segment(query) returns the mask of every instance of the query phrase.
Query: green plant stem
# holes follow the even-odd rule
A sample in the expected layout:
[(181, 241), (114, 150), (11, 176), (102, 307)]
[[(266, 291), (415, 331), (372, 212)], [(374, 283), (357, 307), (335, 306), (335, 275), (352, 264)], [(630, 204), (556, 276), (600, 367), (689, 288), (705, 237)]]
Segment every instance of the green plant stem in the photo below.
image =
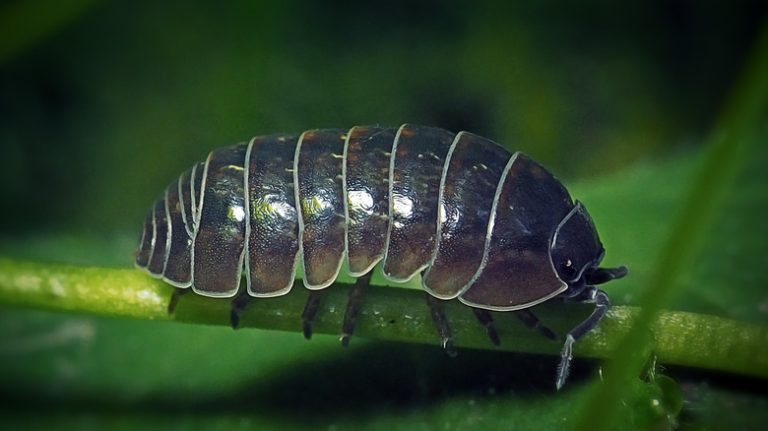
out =
[[(37, 263), (0, 259), (0, 304), (156, 320), (172, 320), (191, 323), (229, 326), (230, 300), (206, 298), (193, 294), (181, 296), (175, 315), (168, 315), (165, 310), (174, 288), (135, 269), (114, 269)], [(656, 355), (661, 363), (696, 367), (768, 378), (768, 328), (707, 315), (663, 310), (652, 328)], [(425, 293), (419, 290), (372, 285), (365, 297), (355, 336), (384, 340), (438, 344), (437, 336), (425, 303)], [(282, 297), (251, 301), (241, 319), (241, 327), (301, 332), (301, 314), (308, 291), (297, 286), (291, 293)], [(599, 328), (577, 343), (576, 356), (609, 358), (638, 315), (637, 308), (616, 306), (612, 309)], [(523, 327), (511, 313), (495, 313), (496, 325), (502, 338), (501, 350), (530, 353), (559, 354), (561, 345)], [(450, 323), (454, 330), (458, 347), (494, 349), (469, 308), (450, 300), (446, 305)], [(327, 289), (315, 326), (315, 333), (339, 334), (351, 284), (337, 284)], [(560, 335), (564, 333), (587, 315), (592, 308), (588, 305), (553, 303), (536, 306), (536, 314)]]
[[(642, 308), (635, 325), (617, 345), (615, 356), (616, 362), (607, 367), (604, 384), (598, 386), (572, 429), (593, 431), (614, 429), (628, 381), (636, 377), (647, 361), (651, 350), (656, 348), (656, 341), (650, 337), (654, 323), (663, 317), (663, 308), (681, 289), (682, 284), (676, 282), (684, 268), (691, 268), (717, 212), (722, 206), (750, 154), (760, 141), (753, 136), (764, 122), (768, 97), (768, 22), (765, 22), (756, 38), (742, 75), (730, 93), (705, 146), (706, 154), (704, 161), (683, 199), (681, 208), (671, 226), (670, 235), (659, 253), (658, 260), (648, 286), (639, 296), (638, 303)], [(712, 343), (729, 342), (722, 339), (711, 339)]]

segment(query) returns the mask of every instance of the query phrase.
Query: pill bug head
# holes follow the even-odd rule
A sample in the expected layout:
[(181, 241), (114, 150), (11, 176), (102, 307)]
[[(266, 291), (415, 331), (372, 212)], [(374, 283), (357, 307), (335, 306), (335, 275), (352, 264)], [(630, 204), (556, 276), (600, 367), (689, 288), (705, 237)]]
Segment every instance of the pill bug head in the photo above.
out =
[(569, 284), (569, 289), (562, 296), (574, 296), (580, 293), (587, 286), (602, 284), (611, 280), (620, 278), (626, 275), (628, 271), (625, 267), (611, 268), (600, 268), (599, 265), (603, 258), (605, 252), (593, 222), (582, 202), (577, 201), (574, 207), (558, 226), (552, 238), (551, 253), (552, 261), (560, 279)]

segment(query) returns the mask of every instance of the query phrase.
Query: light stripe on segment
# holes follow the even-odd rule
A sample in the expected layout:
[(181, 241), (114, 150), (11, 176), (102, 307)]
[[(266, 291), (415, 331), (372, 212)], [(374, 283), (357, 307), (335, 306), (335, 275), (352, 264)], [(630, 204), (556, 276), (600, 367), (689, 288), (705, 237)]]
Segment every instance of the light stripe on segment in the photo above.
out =
[[(435, 243), (433, 255), (425, 272), (425, 276), (430, 272), (438, 255), (441, 241), (441, 230), (446, 219), (447, 215), (444, 206), (445, 196), (444, 196), (446, 180), (451, 162), (458, 143), (463, 137), (465, 132), (459, 131), (454, 138), (449, 149), (444, 162), (440, 180), (438, 196), (438, 211), (436, 221), (436, 226)], [(422, 285), (428, 292), (432, 293), (432, 289), (429, 289), (423, 280)]]
[(460, 132), (454, 141), (447, 157), (441, 180), (438, 206), (439, 210), (434, 254), (429, 267), (425, 273), (422, 282), (423, 287), (434, 296), (443, 299), (453, 299), (465, 290), (482, 262), (486, 240), (487, 228), (498, 185), (511, 154), (505, 149), (491, 140), (466, 132)]
[(135, 266), (139, 268), (146, 269), (152, 252), (153, 228), (153, 212), (151, 209), (145, 216), (142, 228), (142, 235), (140, 241), (138, 250), (135, 261)]
[(294, 283), (299, 247), (298, 224), (295, 197), (293, 169), (297, 136), (293, 135), (274, 135), (263, 137), (256, 137), (250, 142), (246, 153), (244, 174), (246, 205), (246, 256), (244, 260), (248, 293), (255, 297), (271, 297), (283, 295), (290, 291)]
[(202, 171), (202, 177), (200, 181), (201, 189), (205, 187), (206, 174), (209, 162), (212, 153), (211, 151), (203, 163), (203, 168), (200, 170), (200, 162), (192, 168), (190, 184), (191, 205), (193, 218), (193, 227), (192, 244), (190, 252), (191, 268), (191, 279), (192, 283), (191, 287), (194, 292), (199, 293), (196, 284), (196, 260), (199, 259), (198, 252), (196, 249), (197, 239), (199, 232), (197, 219), (198, 209), (198, 201), (202, 208), (204, 196), (204, 189), (197, 197), (195, 192), (196, 190), (195, 184), (200, 171)]
[[(193, 234), (196, 230), (197, 222), (197, 204), (199, 197), (201, 196), (197, 195), (195, 185), (197, 181), (198, 171), (199, 164), (195, 164), (192, 168), (190, 177), (190, 181), (189, 185), (190, 189), (191, 206), (192, 216), (192, 226)], [(205, 163), (203, 164), (207, 164), (207, 157)]]
[(344, 153), (344, 170), (345, 213), (347, 226), (346, 243), (346, 250), (349, 267), (349, 274), (354, 277), (359, 277), (371, 271), (384, 255), (389, 217), (388, 181), (391, 152), (397, 128), (383, 128), (375, 126), (356, 126), (349, 130)]
[(149, 256), (146, 269), (151, 276), (151, 272), (149, 269), (149, 263), (154, 253), (155, 246), (157, 241), (157, 228), (155, 216), (155, 205), (154, 202), (150, 211), (152, 216), (152, 234), (150, 247), (149, 252)]
[(168, 238), (167, 260), (164, 269), (163, 276), (163, 280), (176, 287), (183, 288), (188, 288), (191, 284), (191, 258), (190, 253), (191, 243), (191, 239), (184, 226), (183, 216), (184, 212), (179, 191), (179, 182), (175, 181), (167, 190), (166, 195), (166, 201), (167, 215), (170, 227)]
[(149, 273), (154, 277), (160, 278), (163, 272), (166, 258), (167, 236), (168, 231), (166, 214), (165, 209), (165, 198), (156, 201), (153, 210), (154, 232), (153, 250), (149, 261), (148, 268)]
[(483, 262), (473, 278), (471, 286), (458, 297), (462, 303), (475, 307), (498, 311), (509, 311), (527, 308), (556, 296), (567, 288), (567, 284), (561, 281), (552, 264), (550, 253), (550, 242), (555, 228), (573, 207), (569, 194), (562, 184), (542, 167), (525, 155), (518, 152), (510, 159), (497, 189), (494, 201), (493, 213), (489, 223)]
[(207, 174), (208, 159), (207, 161), (196, 164), (193, 170), (190, 183), (191, 191), (192, 210), (193, 218), (193, 230), (197, 230), (199, 223), (202, 204), (202, 195), (204, 192), (205, 182)]
[[(142, 233), (139, 242), (139, 246), (136, 258), (135, 264), (140, 267), (144, 267), (146, 263), (140, 257), (142, 253), (145, 249), (145, 241), (147, 234), (146, 215), (145, 220), (142, 226)], [(142, 261), (144, 263), (138, 263)]]
[(490, 216), (488, 223), (483, 252), (483, 258), (480, 266), (470, 281), (469, 286), (471, 287), (474, 282), (481, 276), (483, 271), (487, 264), (490, 244), (493, 231), (496, 222), (496, 218), (498, 211), (498, 205), (500, 196), (504, 187), (504, 184), (510, 169), (516, 161), (520, 151), (513, 153), (506, 166), (498, 183), (493, 200)]
[(345, 243), (345, 220), (343, 204), (343, 190), (341, 174), (343, 162), (343, 148), (346, 130), (337, 129), (308, 130), (301, 135), (297, 144), (294, 160), (294, 172), (296, 204), (299, 214), (299, 235), (304, 273), (303, 283), (309, 289), (316, 290), (325, 288), (335, 281), (343, 262)]
[[(304, 221), (301, 208), (299, 186), (299, 171), (298, 173), (299, 156), (302, 144), (305, 136), (309, 131), (304, 131), (299, 137), (294, 152), (294, 159), (292, 171), (294, 188), (294, 198), (297, 215), (298, 231), (299, 256), (302, 266), (302, 277), (306, 278), (306, 270), (304, 266), (304, 255), (302, 239), (304, 232)], [(303, 282), (306, 288), (306, 281)]]
[(239, 287), (245, 248), (245, 222), (243, 168), (246, 144), (214, 150), (208, 157), (204, 170), (202, 181), (203, 190), (197, 207), (200, 217), (194, 240), (192, 252), (192, 268), (193, 290), (199, 294), (212, 297), (230, 297), (236, 294)]
[(244, 159), (243, 170), (244, 197), (245, 211), (245, 246), (243, 262), (243, 267), (246, 277), (246, 288), (248, 293), (252, 296), (252, 280), (250, 272), (250, 251), (251, 219), (250, 198), (249, 181), (250, 159), (253, 143), (256, 138), (255, 136), (248, 143)]
[[(386, 261), (388, 260), (389, 250), (393, 227), (394, 213), (394, 200), (393, 196), (394, 174), (397, 150), (403, 129), (407, 126), (407, 124), (403, 124), (398, 129), (394, 137), (390, 153), (390, 161), (388, 173), (388, 214), (385, 253), (383, 259), (386, 266)], [(385, 277), (396, 282), (405, 282), (409, 281), (409, 278), (405, 279), (394, 277), (387, 273), (382, 267), (382, 271)]]
[(171, 247), (171, 243), (173, 232), (173, 228), (170, 215), (168, 199), (168, 189), (166, 188), (164, 195), (164, 207), (166, 226), (166, 236), (165, 249), (163, 257), (163, 269), (162, 274), (165, 274), (165, 270), (167, 266), (169, 256)]
[[(394, 202), (393, 195), (394, 173), (397, 149), (403, 129), (408, 125), (403, 123), (398, 129), (395, 135), (390, 152), (390, 159), (388, 173), (388, 215), (385, 254), (383, 260), (386, 261), (388, 256), (390, 239), (393, 226)], [(382, 271), (387, 279), (389, 277), (386, 271)], [(391, 279), (393, 281), (399, 281), (401, 280)]]
[[(357, 126), (352, 126), (346, 133), (346, 138), (344, 141), (342, 153), (342, 167), (341, 171), (342, 179), (342, 196), (344, 215), (344, 248), (342, 258), (342, 260), (347, 260), (349, 263), (349, 228), (350, 224), (349, 205), (348, 183), (347, 181), (348, 159), (348, 154), (349, 140)], [(360, 275), (352, 275), (356, 277)]]
[(444, 168), (445, 158), (456, 135), (443, 129), (405, 124), (399, 129), (393, 144), (390, 161), (389, 184), (389, 223), (383, 269), (384, 274), (387, 278), (396, 282), (406, 282), (428, 266), (434, 252), (436, 227), (438, 212), (438, 198), (441, 176)]
[(184, 223), (184, 227), (189, 237), (192, 238), (194, 234), (193, 219), (191, 185), (191, 168), (181, 175), (178, 181), (178, 192), (182, 218)]

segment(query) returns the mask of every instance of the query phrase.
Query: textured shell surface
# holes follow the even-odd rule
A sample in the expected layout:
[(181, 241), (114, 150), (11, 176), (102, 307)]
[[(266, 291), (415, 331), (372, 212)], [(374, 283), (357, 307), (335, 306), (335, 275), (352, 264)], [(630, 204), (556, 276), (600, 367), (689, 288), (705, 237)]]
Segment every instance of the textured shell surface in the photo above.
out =
[(511, 152), (491, 140), (466, 132), (453, 133), (439, 128), (406, 124), (400, 127), (356, 126), (350, 129), (316, 129), (297, 134), (258, 136), (245, 143), (212, 151), (207, 158), (179, 176), (163, 193), (145, 217), (135, 265), (174, 286), (212, 297), (232, 297), (238, 292), (244, 272), (248, 295), (267, 298), (290, 292), (298, 266), (302, 267), (304, 286), (317, 291), (333, 284), (344, 265), (352, 277), (361, 277), (378, 267), (392, 282), (404, 282), (418, 275), (425, 290), (439, 299), (457, 299), (473, 307), (504, 311), (530, 307), (560, 294), (600, 260), (603, 250), (591, 219), (581, 203), (573, 202), (567, 190), (553, 175), (522, 152)]

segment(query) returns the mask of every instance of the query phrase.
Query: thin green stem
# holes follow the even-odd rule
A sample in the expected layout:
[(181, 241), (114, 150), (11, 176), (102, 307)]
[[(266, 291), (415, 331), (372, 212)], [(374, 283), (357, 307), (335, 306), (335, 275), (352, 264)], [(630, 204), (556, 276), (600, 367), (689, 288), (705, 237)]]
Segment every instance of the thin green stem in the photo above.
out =
[[(681, 284), (676, 282), (684, 268), (689, 268), (695, 264), (694, 260), (702, 245), (716, 213), (725, 200), (748, 156), (759, 142), (753, 135), (765, 118), (768, 94), (768, 24), (763, 24), (741, 76), (730, 94), (706, 144), (706, 156), (684, 199), (665, 244), (661, 249), (648, 287), (641, 294), (637, 303), (643, 308), (637, 317), (635, 325), (617, 345), (615, 356), (617, 360), (606, 369), (604, 384), (597, 388), (577, 420), (574, 429), (594, 431), (614, 429), (627, 382), (639, 375), (652, 349), (658, 349), (657, 341), (649, 336), (654, 323), (665, 316), (662, 309), (681, 289)], [(723, 339), (711, 339), (712, 343), (731, 342)]]
[[(229, 325), (230, 300), (206, 298), (196, 295), (186, 295), (181, 298), (174, 315), (168, 315), (165, 309), (174, 289), (139, 270), (102, 268), (47, 264), (0, 259), (0, 304), (156, 320), (165, 320), (225, 326)], [(696, 367), (768, 378), (768, 328), (707, 315), (662, 310), (652, 329), (656, 354), (661, 363)], [(438, 338), (425, 303), (425, 293), (419, 290), (372, 285), (365, 297), (355, 336), (384, 340), (438, 344)], [(560, 343), (551, 341), (525, 328), (509, 313), (495, 313), (494, 318), (503, 343), (497, 348), (492, 345), (470, 309), (454, 301), (448, 301), (447, 312), (459, 347), (491, 349), (530, 353), (559, 354)], [(283, 297), (252, 301), (241, 317), (241, 327), (247, 327), (300, 332), (302, 310), (308, 291), (298, 287)], [(614, 307), (599, 327), (576, 345), (576, 356), (610, 358), (619, 342), (630, 329), (639, 312), (635, 307)], [(337, 284), (327, 289), (314, 329), (316, 333), (339, 334), (351, 285)], [(590, 306), (546, 302), (535, 309), (538, 316), (559, 334), (563, 334), (590, 313)]]

